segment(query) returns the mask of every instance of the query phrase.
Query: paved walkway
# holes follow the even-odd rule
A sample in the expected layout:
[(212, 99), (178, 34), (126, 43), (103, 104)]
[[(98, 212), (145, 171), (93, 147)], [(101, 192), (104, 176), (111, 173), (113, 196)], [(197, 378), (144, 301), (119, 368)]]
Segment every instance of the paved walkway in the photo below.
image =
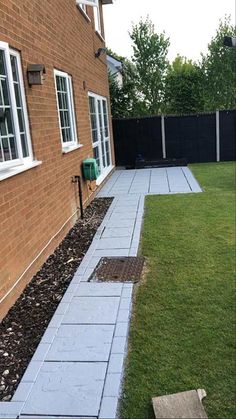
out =
[(136, 170), (117, 170), (104, 186), (99, 194), (100, 197), (109, 196), (116, 196), (122, 194), (167, 194), (180, 193), (201, 192), (201, 188), (192, 173), (188, 167), (172, 167), (168, 168), (159, 168)]
[(163, 186), (159, 178), (167, 177), (172, 193), (183, 192), (201, 192), (200, 188), (190, 171), (186, 168), (172, 168), (170, 169), (145, 169), (137, 171), (116, 171), (100, 192), (99, 196), (115, 196), (113, 201), (86, 254), (53, 317), (25, 373), (11, 402), (0, 403), (0, 418), (14, 419), (61, 418), (87, 418), (112, 419), (116, 417), (122, 382), (123, 366), (126, 352), (133, 287), (133, 283), (92, 283), (87, 281), (102, 256), (136, 256), (138, 251), (144, 205), (145, 194), (155, 190), (159, 194)]

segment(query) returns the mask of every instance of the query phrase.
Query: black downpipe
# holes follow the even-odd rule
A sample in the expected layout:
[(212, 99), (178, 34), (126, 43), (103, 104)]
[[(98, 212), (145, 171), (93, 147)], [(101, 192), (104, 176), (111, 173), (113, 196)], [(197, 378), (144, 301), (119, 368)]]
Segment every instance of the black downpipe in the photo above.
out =
[(74, 176), (72, 179), (72, 183), (77, 183), (78, 185), (78, 190), (80, 206), (81, 218), (82, 220), (84, 217), (83, 200), (82, 194), (81, 177), (82, 176)]

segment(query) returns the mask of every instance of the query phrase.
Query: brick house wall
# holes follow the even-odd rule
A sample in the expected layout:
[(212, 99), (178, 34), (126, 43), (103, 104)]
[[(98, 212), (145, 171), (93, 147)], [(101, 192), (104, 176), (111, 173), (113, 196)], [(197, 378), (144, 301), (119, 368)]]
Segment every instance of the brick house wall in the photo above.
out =
[[(109, 90), (105, 55), (95, 59), (95, 51), (100, 47), (104, 47), (104, 39), (94, 31), (93, 7), (87, 7), (88, 18), (76, 7), (75, 0), (0, 0), (0, 41), (8, 43), (10, 47), (20, 51), (33, 152), (34, 158), (43, 163), (38, 166), (0, 181), (0, 296), (1, 302), (0, 317), (3, 317), (32, 277), (66, 234), (79, 216), (77, 187), (71, 181), (72, 176), (81, 174), (81, 163), (84, 158), (93, 157), (89, 112), (88, 91), (93, 92), (109, 99)], [(53, 69), (63, 70), (72, 76), (78, 140), (84, 146), (66, 154), (62, 153)], [(43, 85), (29, 87), (27, 80), (27, 66), (34, 63), (44, 64), (46, 69)], [(94, 195), (89, 189), (87, 183), (83, 181), (83, 195), (84, 205), (88, 204)], [(112, 131), (111, 122), (109, 116), (110, 136)], [(111, 140), (112, 155), (114, 160), (112, 140)]]

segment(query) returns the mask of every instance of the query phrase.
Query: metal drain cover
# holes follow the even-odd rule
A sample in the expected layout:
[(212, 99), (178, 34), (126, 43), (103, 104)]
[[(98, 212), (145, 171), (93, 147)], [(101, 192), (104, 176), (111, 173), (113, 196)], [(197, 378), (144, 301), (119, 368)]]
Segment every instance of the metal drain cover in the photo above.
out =
[(138, 282), (141, 278), (142, 271), (145, 261), (144, 257), (121, 257), (117, 258), (113, 257), (102, 257), (89, 279), (89, 281), (101, 281), (134, 282)]

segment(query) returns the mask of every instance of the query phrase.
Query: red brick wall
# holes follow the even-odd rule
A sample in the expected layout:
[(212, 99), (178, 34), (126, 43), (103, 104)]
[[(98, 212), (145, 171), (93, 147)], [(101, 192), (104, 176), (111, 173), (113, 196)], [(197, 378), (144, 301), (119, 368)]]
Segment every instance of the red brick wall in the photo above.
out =
[[(34, 274), (65, 235), (76, 219), (76, 215), (72, 217), (78, 207), (77, 189), (71, 182), (72, 175), (81, 175), (80, 166), (84, 158), (93, 156), (92, 150), (88, 101), (88, 90), (109, 98), (109, 93), (105, 55), (96, 60), (94, 54), (97, 49), (104, 46), (102, 39), (95, 33), (92, 8), (88, 7), (89, 22), (76, 6), (74, 0), (0, 0), (0, 41), (7, 42), (11, 47), (20, 51), (23, 70), (32, 144), (35, 159), (42, 161), (42, 165), (7, 179), (0, 181), (0, 298), (4, 297), (54, 235), (58, 232), (67, 220), (71, 219), (21, 279), (18, 284), (1, 304), (0, 317), (4, 315)], [(72, 75), (76, 116), (79, 141), (84, 147), (62, 155), (53, 71), (55, 67)], [(44, 85), (29, 87), (26, 78), (26, 70), (29, 63), (45, 64), (46, 69)], [(84, 181), (83, 186), (83, 197), (85, 206), (92, 197)]]

